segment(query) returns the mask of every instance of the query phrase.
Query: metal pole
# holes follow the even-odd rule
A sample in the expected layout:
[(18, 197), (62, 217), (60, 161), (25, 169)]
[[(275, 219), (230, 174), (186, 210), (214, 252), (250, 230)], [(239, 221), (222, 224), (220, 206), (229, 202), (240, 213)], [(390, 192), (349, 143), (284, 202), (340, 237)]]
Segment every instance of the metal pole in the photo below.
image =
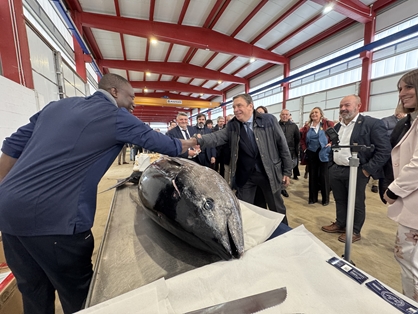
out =
[(348, 202), (347, 207), (346, 230), (346, 236), (345, 247), (344, 258), (347, 262), (351, 263), (351, 257), (350, 259), (353, 231), (355, 206), (356, 192), (357, 176), (359, 164), (358, 153), (352, 150), (352, 156), (350, 159), (349, 164), (350, 168), (349, 181)]

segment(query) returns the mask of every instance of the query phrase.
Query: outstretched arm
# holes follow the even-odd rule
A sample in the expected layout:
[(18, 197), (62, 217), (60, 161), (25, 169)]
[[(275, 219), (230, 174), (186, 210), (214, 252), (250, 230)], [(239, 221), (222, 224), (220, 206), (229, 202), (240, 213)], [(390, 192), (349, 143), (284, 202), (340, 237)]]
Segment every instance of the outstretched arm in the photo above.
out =
[(2, 153), (2, 154), (0, 157), (0, 183), (9, 172), (14, 165), (16, 163), (17, 159), (5, 154), (6, 153)]

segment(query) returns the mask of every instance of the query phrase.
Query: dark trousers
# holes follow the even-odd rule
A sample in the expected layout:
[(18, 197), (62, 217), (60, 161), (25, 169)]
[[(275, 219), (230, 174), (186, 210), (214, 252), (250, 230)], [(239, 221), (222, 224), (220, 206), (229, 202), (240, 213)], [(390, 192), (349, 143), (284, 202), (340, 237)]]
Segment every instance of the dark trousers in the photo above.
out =
[[(346, 166), (339, 166), (334, 164), (329, 168), (330, 178), (330, 182), (336, 204), (336, 223), (341, 227), (346, 227), (349, 183), (349, 177), (350, 167)], [(364, 223), (366, 214), (365, 211), (365, 191), (369, 178), (364, 175), (361, 166), (357, 169), (356, 197), (355, 202), (354, 225), (353, 229), (354, 233), (360, 233), (362, 227)]]
[(27, 237), (2, 234), (5, 255), (8, 265), (16, 278), (18, 287), (22, 295), (25, 314), (51, 314), (55, 312), (55, 290), (57, 291), (65, 314), (69, 314), (81, 310), (86, 299), (93, 272), (91, 260), (94, 244), (93, 236), (90, 230), (82, 233), (71, 235), (34, 236)]
[[(286, 210), (283, 200), (281, 196), (281, 188), (275, 193), (273, 193), (268, 179), (267, 175), (260, 172), (254, 171), (246, 182), (243, 187), (237, 189), (237, 197), (241, 200), (249, 203), (254, 204), (257, 187), (261, 190), (268, 205), (269, 210), (277, 212), (286, 215)], [(287, 224), (287, 219), (285, 215), (283, 223)]]
[(329, 203), (330, 186), (329, 179), (328, 162), (322, 162), (319, 158), (319, 149), (316, 153), (308, 150), (305, 152), (307, 153), (309, 168), (308, 166), (309, 180), (309, 202), (318, 202), (318, 195), (319, 189), (321, 189), (322, 203)]

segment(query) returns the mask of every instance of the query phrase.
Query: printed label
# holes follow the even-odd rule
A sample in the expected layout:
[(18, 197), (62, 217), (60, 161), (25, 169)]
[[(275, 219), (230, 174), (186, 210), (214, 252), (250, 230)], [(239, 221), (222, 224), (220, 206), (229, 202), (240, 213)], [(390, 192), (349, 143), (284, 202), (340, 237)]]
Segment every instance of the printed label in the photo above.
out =
[(361, 284), (365, 282), (368, 278), (365, 274), (356, 269), (345, 261), (341, 259), (335, 257), (331, 257), (327, 262), (344, 273), (348, 276), (355, 280), (359, 283)]
[(418, 313), (418, 308), (412, 305), (390, 291), (385, 287), (378, 281), (374, 280), (367, 283), (366, 284), (367, 287), (393, 306), (395, 307), (403, 313), (408, 314), (413, 314)]

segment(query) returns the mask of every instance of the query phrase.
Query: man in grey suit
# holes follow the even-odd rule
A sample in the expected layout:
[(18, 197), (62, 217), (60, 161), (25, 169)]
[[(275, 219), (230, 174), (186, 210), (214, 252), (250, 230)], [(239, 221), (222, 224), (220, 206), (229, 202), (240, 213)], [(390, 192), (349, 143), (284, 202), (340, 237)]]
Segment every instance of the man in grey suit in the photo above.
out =
[[(340, 103), (340, 113), (342, 120), (333, 127), (338, 133), (340, 142), (340, 146), (352, 145), (355, 143), (368, 146), (374, 145), (374, 149), (369, 149), (363, 150), (358, 153), (360, 164), (358, 168), (357, 178), (355, 206), (354, 222), (352, 242), (360, 241), (361, 237), (360, 232), (365, 220), (365, 189), (371, 175), (374, 179), (383, 178), (383, 166), (390, 156), (391, 148), (385, 126), (381, 120), (367, 116), (360, 115), (359, 110), (361, 106), (361, 99), (356, 95), (350, 95), (343, 98)], [(330, 225), (321, 227), (323, 231), (331, 233), (342, 233), (337, 240), (343, 242), (347, 241), (345, 231), (347, 214), (349, 179), (349, 171), (350, 173), (349, 161), (351, 154), (350, 148), (342, 148), (337, 152), (332, 152), (331, 157), (332, 163), (329, 169), (330, 183), (336, 203), (336, 221)]]

